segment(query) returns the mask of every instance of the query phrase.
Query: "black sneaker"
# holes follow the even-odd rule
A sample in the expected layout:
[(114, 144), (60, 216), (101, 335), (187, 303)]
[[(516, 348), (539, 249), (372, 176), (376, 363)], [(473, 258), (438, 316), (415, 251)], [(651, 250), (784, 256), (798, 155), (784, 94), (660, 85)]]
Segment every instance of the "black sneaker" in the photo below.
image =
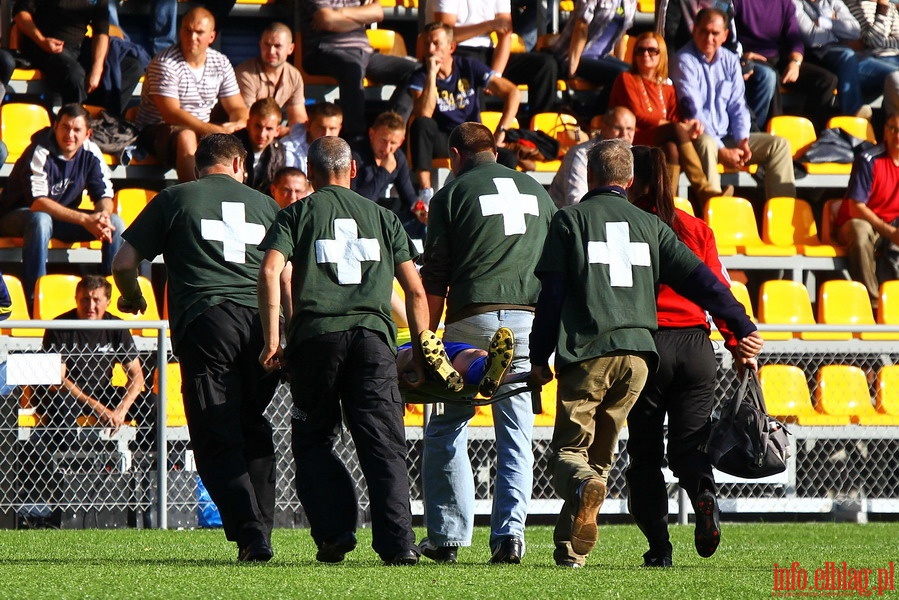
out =
[(695, 507), (696, 521), (694, 542), (698, 554), (702, 557), (709, 557), (713, 555), (719, 545), (721, 535), (720, 531), (719, 512), (716, 497), (712, 491), (706, 490), (698, 496)]
[(384, 564), (387, 566), (413, 566), (418, 564), (419, 560), (419, 554), (413, 550), (409, 549), (399, 553), (388, 560), (384, 560)]
[(674, 566), (671, 556), (644, 556), (644, 562), (642, 566), (648, 568), (665, 568)]
[(422, 555), (438, 563), (449, 564), (455, 564), (457, 561), (457, 552), (458, 548), (454, 546), (438, 546), (425, 537), (419, 545)]
[(522, 539), (517, 537), (512, 536), (506, 538), (498, 545), (491, 558), (489, 563), (496, 564), (520, 564), (524, 551), (524, 543)]
[(258, 539), (244, 547), (239, 549), (238, 562), (268, 562), (273, 556), (273, 552), (269, 543), (264, 539)]
[(355, 549), (357, 541), (355, 534), (351, 532), (347, 532), (336, 537), (329, 541), (322, 543), (319, 547), (316, 556), (316, 560), (320, 562), (331, 563), (338, 563), (344, 560), (345, 554)]

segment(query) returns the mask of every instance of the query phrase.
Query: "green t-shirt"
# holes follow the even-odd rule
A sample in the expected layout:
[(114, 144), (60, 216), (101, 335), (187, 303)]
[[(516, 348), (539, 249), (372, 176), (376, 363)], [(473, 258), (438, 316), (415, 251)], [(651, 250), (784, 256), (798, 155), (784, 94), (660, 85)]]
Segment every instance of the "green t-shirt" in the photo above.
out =
[(454, 322), (459, 311), (472, 304), (508, 304), (526, 306), (535, 305), (541, 285), (533, 273), (552, 218), (557, 209), (545, 189), (531, 177), (493, 162), (487, 162), (473, 167), (449, 183), (436, 193), (430, 204), (422, 276), (426, 291), (430, 294), (447, 297), (447, 322)]
[(391, 314), (390, 302), (396, 265), (417, 258), (418, 254), (396, 215), (352, 191), (341, 186), (329, 185), (318, 190), (304, 200), (293, 204), (281, 211), (260, 245), (260, 250), (277, 250), (292, 262), (292, 286), (293, 315), (287, 333), (287, 354), (291, 353), (296, 344), (310, 337), (362, 327), (379, 333), (392, 348), (396, 348), (396, 327)]
[(658, 283), (676, 284), (691, 273), (700, 262), (699, 258), (677, 238), (673, 231), (658, 218), (630, 204), (627, 199), (618, 193), (608, 192), (586, 197), (579, 203), (558, 212), (554, 217), (536, 273), (562, 273), (565, 277), (566, 295), (562, 306), (560, 331), (555, 362), (557, 367), (617, 352), (656, 352), (651, 332), (657, 328), (656, 295)]
[(280, 209), (273, 199), (246, 186), (227, 175), (217, 174), (203, 177), (199, 180), (166, 188), (151, 201), (122, 235), (145, 259), (151, 260), (162, 253), (168, 274), (168, 309), (173, 331), (173, 344), (176, 349), (188, 324), (208, 308), (229, 299), (239, 305), (256, 308), (257, 304), (256, 285), (263, 254), (257, 247)]

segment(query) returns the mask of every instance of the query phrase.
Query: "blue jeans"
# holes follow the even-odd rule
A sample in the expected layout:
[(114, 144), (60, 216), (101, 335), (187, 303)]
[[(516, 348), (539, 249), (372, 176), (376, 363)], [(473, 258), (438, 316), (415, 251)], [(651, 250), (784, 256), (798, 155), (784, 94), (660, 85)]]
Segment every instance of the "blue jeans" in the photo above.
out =
[(779, 75), (776, 69), (768, 65), (756, 62), (753, 73), (746, 82), (746, 99), (748, 106), (755, 116), (757, 125), (760, 131), (764, 132), (769, 116), (772, 100), (779, 85)]
[(849, 47), (835, 44), (825, 47), (819, 63), (838, 76), (838, 88), (841, 114), (854, 115), (862, 105), (865, 97), (875, 97), (883, 93), (884, 80), (891, 73), (899, 69), (899, 57), (880, 57), (859, 55), (856, 51)]
[[(467, 423), (475, 414), (475, 408), (445, 403), (443, 414), (431, 416), (424, 437), (424, 474), (425, 518), (429, 539), (437, 546), (467, 546), (471, 544), (475, 507), (475, 485), (468, 449)], [(524, 529), (533, 483), (533, 465), (532, 432), (534, 417), (530, 392), (523, 392), (492, 404), (496, 443), (496, 476), (493, 489), (490, 544), (493, 551), (505, 538), (516, 537), (524, 540)], [(516, 345), (511, 372), (529, 371), (529, 340), (533, 319), (533, 312), (521, 310), (502, 310), (472, 316), (446, 326), (444, 340), (463, 342), (485, 350), (498, 327), (507, 327), (513, 331)]]
[(150, 0), (150, 9), (148, 49), (152, 56), (176, 43), (177, 39), (177, 16), (178, 4), (177, 0)]
[[(62, 221), (54, 221), (47, 212), (34, 212), (29, 208), (17, 208), (0, 219), (0, 237), (20, 237), (24, 238), (23, 253), (22, 282), (29, 308), (33, 302), (35, 284), (38, 278), (46, 274), (46, 266), (49, 243), (52, 237), (64, 242), (92, 241), (96, 238), (82, 226)], [(111, 273), (111, 262), (123, 241), (121, 235), (125, 228), (123, 220), (116, 214), (111, 214), (110, 219), (115, 229), (112, 242), (104, 242), (102, 248), (102, 272), (107, 275)]]

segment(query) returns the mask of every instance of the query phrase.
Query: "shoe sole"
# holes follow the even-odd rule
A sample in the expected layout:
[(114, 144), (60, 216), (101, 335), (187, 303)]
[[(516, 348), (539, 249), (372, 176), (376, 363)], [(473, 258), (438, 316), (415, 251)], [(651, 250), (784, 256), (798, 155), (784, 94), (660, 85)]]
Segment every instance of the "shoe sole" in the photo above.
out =
[(479, 383), (479, 394), (485, 398), (492, 398), (501, 384), (512, 363), (515, 346), (513, 332), (509, 329), (504, 327), (498, 329), (491, 340), (488, 350), (487, 363), (484, 375)]
[(440, 338), (433, 332), (429, 330), (423, 330), (420, 336), (420, 344), (426, 364), (431, 374), (450, 391), (457, 392), (462, 390), (464, 383), (460, 374), (452, 366), (451, 361)]
[(704, 492), (697, 500), (695, 537), (694, 541), (697, 552), (701, 557), (707, 558), (713, 555), (720, 543), (720, 534), (719, 513), (715, 496), (708, 492)]
[(574, 552), (580, 555), (587, 555), (595, 546), (598, 535), (598, 526), (596, 520), (598, 512), (604, 501), (606, 493), (606, 486), (600, 480), (592, 479), (585, 484), (581, 493), (578, 511), (574, 520), (571, 537), (571, 547)]

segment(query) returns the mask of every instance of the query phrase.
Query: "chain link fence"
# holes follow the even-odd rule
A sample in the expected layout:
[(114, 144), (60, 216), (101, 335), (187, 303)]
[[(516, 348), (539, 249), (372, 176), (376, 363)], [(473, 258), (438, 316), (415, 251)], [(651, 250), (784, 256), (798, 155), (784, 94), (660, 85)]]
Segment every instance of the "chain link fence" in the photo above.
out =
[[(198, 483), (178, 389), (177, 368), (170, 353), (164, 354), (168, 384), (159, 385), (157, 338), (137, 338), (137, 349), (108, 348), (58, 354), (43, 352), (39, 338), (0, 336), (0, 358), (5, 359), (6, 379), (0, 387), (0, 527), (58, 527), (67, 528), (160, 527), (159, 460), (164, 459), (165, 525), (171, 528), (197, 527)], [(895, 466), (899, 457), (899, 426), (806, 426), (791, 424), (793, 458), (786, 473), (758, 481), (746, 481), (722, 475), (719, 479), (722, 511), (751, 513), (899, 513), (899, 486)], [(899, 346), (889, 342), (810, 342), (795, 340), (768, 343), (760, 363), (799, 366), (814, 400), (822, 367), (833, 364), (858, 366), (865, 375), (869, 403), (874, 396), (878, 371), (886, 365), (899, 364)], [(276, 526), (294, 527), (307, 525), (295, 492), (295, 469), (290, 450), (289, 387), (281, 385), (267, 413), (274, 426), (278, 465)], [(97, 422), (98, 412), (74, 398), (72, 389), (60, 381), (60, 364), (66, 364), (66, 374), (81, 380), (81, 390), (115, 410), (130, 380), (126, 367), (137, 358), (146, 383), (122, 427), (117, 430)], [(489, 514), (496, 458), (493, 428), (469, 427), (469, 453), (474, 473), (478, 514)], [(534, 434), (535, 478), (530, 514), (555, 515), (562, 505), (551, 486), (548, 459), (552, 427), (537, 426)], [(423, 514), (421, 474), (422, 438), (421, 405), (407, 411), (407, 452), (413, 513)], [(627, 466), (626, 429), (622, 432), (617, 461), (609, 480), (609, 496), (601, 512), (626, 515), (627, 492), (622, 472)], [(337, 451), (356, 480), (362, 521), (368, 522), (368, 494), (350, 435), (345, 432), (338, 440)], [(718, 398), (723, 399), (736, 392), (737, 383), (728, 352), (719, 351)], [(668, 472), (670, 513), (684, 516), (687, 508), (672, 475)], [(156, 430), (157, 396), (167, 389), (164, 428)], [(543, 397), (544, 407), (549, 407), (555, 398)], [(157, 452), (164, 442), (164, 457)], [(44, 321), (40, 326), (60, 327)]]

